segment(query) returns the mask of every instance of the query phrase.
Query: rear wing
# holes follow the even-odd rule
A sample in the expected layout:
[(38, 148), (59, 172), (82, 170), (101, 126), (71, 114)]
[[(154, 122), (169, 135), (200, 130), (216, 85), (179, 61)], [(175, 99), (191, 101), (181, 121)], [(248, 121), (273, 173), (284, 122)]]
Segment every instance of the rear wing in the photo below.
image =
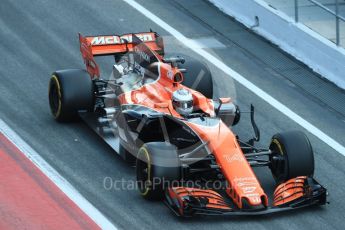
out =
[(94, 60), (94, 56), (116, 55), (134, 51), (133, 50), (135, 45), (132, 38), (136, 37), (139, 38), (147, 47), (161, 55), (164, 55), (164, 49), (163, 40), (157, 33), (153, 32), (146, 32), (144, 33), (129, 34), (119, 35), (110, 35), (88, 36), (83, 36), (79, 33), (80, 50), (88, 71), (93, 79), (95, 76), (100, 77), (99, 67)]
[[(83, 37), (80, 33), (79, 35), (80, 45), (88, 47), (93, 55), (95, 56), (108, 55), (112, 55), (120, 53), (130, 52), (133, 46), (133, 34), (117, 35), (93, 36), (89, 36)], [(164, 53), (164, 48), (163, 44), (162, 39), (157, 33), (153, 32), (147, 32), (145, 33), (138, 33), (134, 35), (144, 42), (151, 50), (155, 51), (160, 54)]]

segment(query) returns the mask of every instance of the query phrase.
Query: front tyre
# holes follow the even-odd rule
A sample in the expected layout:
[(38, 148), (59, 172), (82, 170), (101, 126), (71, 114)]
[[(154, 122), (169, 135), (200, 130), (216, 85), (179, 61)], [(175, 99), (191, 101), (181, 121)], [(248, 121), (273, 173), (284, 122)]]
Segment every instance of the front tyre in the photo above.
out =
[(272, 172), (273, 176), (278, 183), (287, 181), (288, 180), (300, 176), (308, 176), (312, 177), (314, 173), (314, 157), (312, 148), (309, 140), (306, 135), (302, 132), (298, 131), (291, 131), (289, 132), (279, 133), (273, 136), (270, 146), (272, 153), (270, 156), (270, 161), (271, 163), (270, 168)]
[(181, 177), (181, 172), (180, 161), (178, 155), (177, 150), (175, 146), (168, 143), (162, 142), (151, 142), (145, 144), (139, 149), (136, 162), (136, 169), (137, 181), (140, 193), (145, 199), (152, 200), (162, 199), (164, 196), (164, 192), (165, 186), (171, 186), (173, 182), (178, 182)]
[(93, 84), (91, 79), (87, 71), (79, 69), (70, 69), (66, 70), (57, 71), (53, 73), (49, 83), (49, 93), (48, 91), (49, 103), (50, 109), (52, 114), (57, 121), (64, 122), (70, 121), (74, 120), (78, 118), (78, 111), (83, 110), (92, 111), (94, 102), (93, 93)]

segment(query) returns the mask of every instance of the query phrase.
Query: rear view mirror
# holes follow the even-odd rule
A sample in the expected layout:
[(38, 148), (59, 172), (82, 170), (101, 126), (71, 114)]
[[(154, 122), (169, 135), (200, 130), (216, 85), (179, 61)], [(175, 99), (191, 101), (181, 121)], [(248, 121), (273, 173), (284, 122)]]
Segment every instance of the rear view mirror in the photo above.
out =
[(177, 66), (177, 62), (178, 63), (184, 64), (185, 63), (185, 59), (183, 57), (177, 56), (176, 57), (164, 58), (163, 61), (164, 63), (168, 63), (173, 64), (171, 65), (175, 67)]
[(227, 97), (228, 98), (219, 98), (220, 103), (222, 104), (226, 104), (231, 102), (231, 98)]
[(219, 98), (219, 105), (215, 112), (217, 116), (218, 116), (220, 109), (223, 104), (226, 104), (231, 102), (231, 98), (227, 97), (228, 98)]
[(176, 73), (173, 79), (173, 81), (176, 85), (176, 83), (180, 83), (183, 82), (183, 75), (179, 73)]

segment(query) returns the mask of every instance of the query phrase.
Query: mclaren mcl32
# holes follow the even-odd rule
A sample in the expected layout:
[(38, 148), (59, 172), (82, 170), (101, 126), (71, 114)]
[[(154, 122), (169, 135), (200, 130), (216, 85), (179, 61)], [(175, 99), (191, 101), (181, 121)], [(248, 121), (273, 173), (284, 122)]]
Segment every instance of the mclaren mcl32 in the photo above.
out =
[[(52, 115), (58, 122), (69, 122), (81, 118), (105, 140), (124, 160), (135, 164), (138, 189), (145, 199), (162, 199), (173, 212), (180, 216), (209, 215), (257, 215), (296, 209), (308, 206), (327, 204), (327, 190), (313, 178), (314, 170), (314, 159), (312, 147), (306, 135), (299, 131), (282, 132), (274, 135), (267, 149), (255, 147), (255, 142), (260, 140), (260, 133), (254, 121), (254, 107), (250, 106), (251, 122), (255, 134), (253, 138), (245, 142), (233, 132), (231, 127), (239, 122), (241, 114), (239, 108), (231, 98), (214, 98), (212, 74), (206, 64), (193, 58), (179, 55), (167, 57), (164, 52), (163, 38), (153, 31), (144, 33), (104, 36), (83, 36), (79, 34), (80, 50), (87, 69), (72, 69), (56, 71), (52, 75), (49, 85), (49, 103)], [(269, 167), (277, 184), (273, 194), (265, 192), (253, 170), (252, 167)], [(94, 60), (98, 56), (110, 56), (112, 60), (109, 77), (101, 76), (99, 64)]]

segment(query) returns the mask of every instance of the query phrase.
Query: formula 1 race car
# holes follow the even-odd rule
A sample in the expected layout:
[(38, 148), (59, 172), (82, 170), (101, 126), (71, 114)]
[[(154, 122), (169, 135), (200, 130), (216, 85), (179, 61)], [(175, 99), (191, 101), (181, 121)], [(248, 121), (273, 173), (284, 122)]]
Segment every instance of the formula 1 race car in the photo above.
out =
[[(327, 190), (313, 178), (314, 168), (314, 159), (312, 147), (306, 135), (299, 131), (293, 131), (274, 134), (268, 149), (255, 148), (255, 144), (261, 137), (254, 119), (254, 106), (250, 111), (251, 123), (255, 133), (254, 138), (243, 142), (230, 128), (239, 122), (241, 115), (239, 108), (231, 98), (213, 98), (213, 82), (211, 73), (206, 64), (193, 58), (178, 55), (167, 57), (164, 52), (163, 38), (153, 31), (144, 33), (104, 36), (83, 36), (79, 34), (80, 50), (86, 66), (86, 70), (74, 69), (56, 71), (52, 75), (49, 85), (49, 102), (51, 111), (55, 119), (60, 122), (67, 122), (81, 118), (93, 129), (122, 157), (129, 162), (135, 164), (138, 187), (142, 197), (149, 199), (163, 199), (169, 208), (176, 214), (180, 216), (209, 215), (257, 215), (296, 209), (308, 206), (326, 204)], [(273, 195), (267, 196), (251, 167), (270, 167), (277, 184)], [(101, 77), (99, 65), (95, 61), (95, 56), (108, 56), (112, 58), (112, 68), (108, 78)]]

